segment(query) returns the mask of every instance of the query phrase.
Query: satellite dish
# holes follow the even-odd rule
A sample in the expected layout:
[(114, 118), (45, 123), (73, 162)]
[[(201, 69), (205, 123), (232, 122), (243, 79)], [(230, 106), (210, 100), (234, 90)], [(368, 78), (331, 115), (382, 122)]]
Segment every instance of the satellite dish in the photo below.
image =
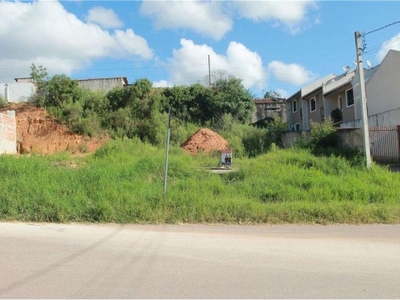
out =
[(370, 69), (373, 65), (373, 63), (371, 61), (367, 60), (367, 64)]
[(350, 67), (346, 65), (347, 66), (343, 66), (342, 69), (346, 72), (348, 72), (350, 69)]

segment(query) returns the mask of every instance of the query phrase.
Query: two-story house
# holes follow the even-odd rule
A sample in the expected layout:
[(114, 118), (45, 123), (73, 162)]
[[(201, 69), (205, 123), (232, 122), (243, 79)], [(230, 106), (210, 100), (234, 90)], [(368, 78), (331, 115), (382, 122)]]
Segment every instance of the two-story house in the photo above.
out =
[(291, 130), (310, 130), (310, 119), (316, 122), (320, 122), (325, 118), (325, 113), (323, 109), (323, 95), (322, 84), (335, 77), (337, 75), (331, 74), (321, 79), (319, 79), (303, 87), (297, 92), (288, 98), (287, 99), (288, 125)]
[[(341, 127), (359, 127), (361, 121), (356, 121), (361, 119), (361, 101), (359, 79), (357, 69), (351, 70), (349, 68), (346, 72), (338, 76), (331, 74), (304, 87), (287, 99), (288, 107), (288, 119), (291, 130), (309, 130), (311, 121), (319, 123), (323, 122), (327, 118), (331, 118), (335, 123)], [(387, 126), (400, 124), (400, 51), (390, 50), (379, 66), (366, 68), (364, 71), (364, 79), (366, 90), (368, 117), (381, 115), (373, 125), (382, 125)], [(390, 118), (384, 116), (383, 114), (398, 109), (399, 111), (395, 114), (391, 113)]]

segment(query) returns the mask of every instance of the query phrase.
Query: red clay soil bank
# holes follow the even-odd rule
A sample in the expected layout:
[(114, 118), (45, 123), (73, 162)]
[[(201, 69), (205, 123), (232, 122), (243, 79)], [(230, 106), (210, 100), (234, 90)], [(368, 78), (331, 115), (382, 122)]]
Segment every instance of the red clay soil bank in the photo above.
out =
[(7, 110), (15, 110), (16, 114), (18, 153), (31, 153), (50, 154), (62, 152), (79, 153), (94, 153), (107, 139), (100, 139), (88, 138), (77, 134), (71, 133), (68, 127), (58, 123), (53, 119), (49, 117), (45, 109), (24, 103), (25, 104), (11, 104), (5, 108), (0, 109), (0, 112), (4, 112)]
[(218, 134), (211, 130), (206, 128), (202, 128), (195, 133), (184, 142), (181, 146), (187, 153), (194, 155), (199, 152), (208, 153), (214, 151), (220, 151), (228, 149), (228, 142)]

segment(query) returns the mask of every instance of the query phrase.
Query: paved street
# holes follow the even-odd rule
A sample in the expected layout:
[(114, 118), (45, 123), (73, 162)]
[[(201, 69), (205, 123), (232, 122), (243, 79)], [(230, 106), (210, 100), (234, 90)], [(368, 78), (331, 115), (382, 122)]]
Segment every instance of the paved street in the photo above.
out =
[(150, 226), (126, 225), (44, 224), (0, 223), (0, 298), (400, 298), (400, 225), (332, 226), (303, 226), (287, 225), (283, 226), (167, 225)]

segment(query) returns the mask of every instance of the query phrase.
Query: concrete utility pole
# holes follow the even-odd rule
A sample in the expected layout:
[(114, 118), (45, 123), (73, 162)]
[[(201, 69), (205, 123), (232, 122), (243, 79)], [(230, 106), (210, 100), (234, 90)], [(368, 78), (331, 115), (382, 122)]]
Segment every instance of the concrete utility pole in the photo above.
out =
[(171, 108), (169, 108), (168, 113), (168, 120), (167, 131), (166, 150), (165, 166), (164, 177), (164, 185), (163, 192), (164, 196), (166, 195), (167, 191), (167, 181), (168, 175), (169, 157), (169, 150), (170, 138), (170, 134), (171, 112)]
[(355, 34), (356, 54), (360, 89), (361, 105), (361, 116), (362, 122), (363, 138), (367, 169), (371, 167), (371, 159), (370, 148), (369, 131), (368, 119), (367, 108), (367, 101), (366, 96), (365, 83), (363, 63), (362, 52), (363, 54), (363, 49), (361, 45), (361, 36), (360, 32), (356, 31)]
[(209, 85), (211, 88), (211, 72), (210, 59), (210, 55), (208, 55), (208, 66), (209, 80)]

